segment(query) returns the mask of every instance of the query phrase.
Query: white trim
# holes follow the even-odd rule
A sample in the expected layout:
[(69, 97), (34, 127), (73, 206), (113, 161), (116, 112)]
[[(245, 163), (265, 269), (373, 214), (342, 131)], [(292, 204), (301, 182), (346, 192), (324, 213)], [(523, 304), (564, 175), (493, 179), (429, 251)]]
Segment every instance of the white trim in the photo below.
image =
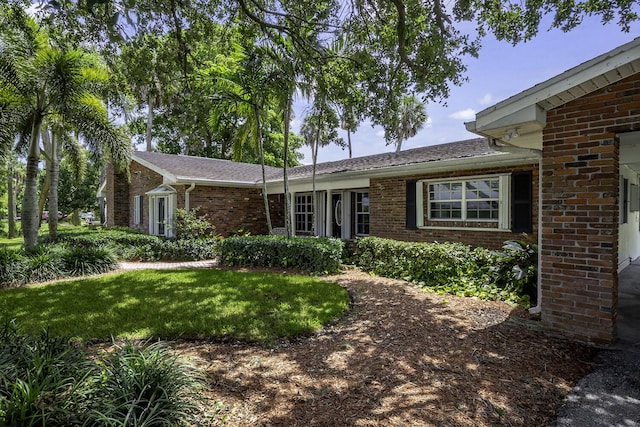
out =
[[(498, 231), (511, 232), (511, 211), (510, 207), (511, 203), (511, 193), (510, 184), (511, 174), (489, 174), (487, 175), (474, 175), (446, 178), (421, 179), (416, 182), (416, 226), (420, 229), (464, 230), (477, 231)], [(429, 219), (429, 221), (445, 222), (492, 223), (497, 223), (498, 227), (494, 228), (463, 227), (457, 226), (425, 226), (424, 197), (424, 185), (436, 183), (462, 182), (488, 179), (498, 179), (499, 183), (498, 215), (498, 219), (466, 219), (466, 204), (462, 202), (462, 214), (463, 218), (457, 219)], [(430, 207), (427, 207), (427, 215), (430, 215)]]
[(134, 225), (140, 225), (142, 222), (142, 217), (140, 209), (141, 201), (141, 199), (143, 196), (138, 195), (134, 196), (134, 222), (133, 220)]

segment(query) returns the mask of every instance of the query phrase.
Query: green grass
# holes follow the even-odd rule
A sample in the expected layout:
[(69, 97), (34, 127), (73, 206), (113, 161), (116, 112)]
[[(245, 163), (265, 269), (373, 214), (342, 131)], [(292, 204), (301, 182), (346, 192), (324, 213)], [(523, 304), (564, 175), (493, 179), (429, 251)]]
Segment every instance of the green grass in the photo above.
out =
[(313, 277), (198, 269), (179, 270), (145, 270), (23, 288), (0, 290), (0, 321), (14, 318), (23, 330), (34, 333), (47, 327), (50, 333), (88, 340), (92, 339), (107, 340), (111, 337), (138, 339), (153, 338), (172, 339), (179, 338), (233, 338), (264, 341), (310, 333), (317, 330), (347, 310), (349, 302), (347, 292), (337, 284), (326, 282)]

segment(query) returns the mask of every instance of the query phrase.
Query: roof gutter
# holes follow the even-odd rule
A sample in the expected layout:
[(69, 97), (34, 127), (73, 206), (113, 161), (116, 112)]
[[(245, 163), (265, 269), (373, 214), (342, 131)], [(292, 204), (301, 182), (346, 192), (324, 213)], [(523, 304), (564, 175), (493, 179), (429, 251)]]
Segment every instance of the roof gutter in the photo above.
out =
[(509, 144), (501, 140), (501, 145), (498, 144), (498, 140), (492, 137), (488, 137), (489, 146), (493, 149), (501, 152), (516, 153), (528, 153), (535, 154), (538, 158), (538, 163), (539, 167), (538, 172), (538, 225), (537, 229), (538, 253), (537, 278), (537, 302), (536, 306), (529, 309), (530, 313), (537, 314), (541, 312), (541, 302), (542, 296), (541, 275), (542, 259), (541, 255), (542, 245), (542, 150), (518, 147)]
[(196, 185), (195, 182), (192, 182), (190, 186), (190, 187), (185, 190), (185, 211), (188, 212), (190, 211), (190, 204), (189, 193), (194, 189)]

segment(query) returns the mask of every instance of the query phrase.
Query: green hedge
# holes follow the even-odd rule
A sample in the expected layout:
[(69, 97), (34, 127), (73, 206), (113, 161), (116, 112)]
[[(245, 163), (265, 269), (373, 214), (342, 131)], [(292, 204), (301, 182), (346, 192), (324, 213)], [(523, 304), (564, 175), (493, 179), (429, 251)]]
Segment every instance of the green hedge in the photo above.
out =
[(306, 237), (295, 237), (288, 239), (282, 236), (239, 236), (225, 239), (220, 243), (219, 252), (219, 264), (227, 266), (263, 267), (278, 267), (293, 268), (310, 273), (320, 273), (329, 274), (339, 272), (340, 268), (344, 244), (341, 240), (332, 238)]
[(410, 281), (440, 293), (448, 293), (460, 296), (472, 296), (487, 300), (501, 300), (528, 306), (531, 298), (523, 289), (523, 284), (532, 280), (530, 276), (524, 279), (513, 273), (511, 267), (507, 268), (505, 263), (514, 261), (503, 253), (482, 248), (472, 248), (461, 243), (418, 243), (398, 241), (373, 237), (368, 237), (357, 240), (355, 259), (358, 266), (364, 270), (376, 275)]

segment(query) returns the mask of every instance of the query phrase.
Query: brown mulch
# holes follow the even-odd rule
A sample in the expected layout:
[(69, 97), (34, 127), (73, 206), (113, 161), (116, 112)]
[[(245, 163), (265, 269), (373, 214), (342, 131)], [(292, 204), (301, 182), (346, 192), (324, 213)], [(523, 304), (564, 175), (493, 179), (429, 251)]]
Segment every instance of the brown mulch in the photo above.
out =
[(277, 343), (271, 346), (243, 343), (182, 342), (174, 345), (180, 352), (192, 357), (207, 374), (207, 425), (249, 426), (543, 426), (549, 423), (576, 381), (590, 369), (592, 350), (584, 346), (542, 334), (539, 325), (524, 310), (502, 303), (428, 293), (406, 282), (371, 276), (355, 270), (328, 278), (347, 288), (353, 299), (352, 309), (345, 318), (313, 336)]

